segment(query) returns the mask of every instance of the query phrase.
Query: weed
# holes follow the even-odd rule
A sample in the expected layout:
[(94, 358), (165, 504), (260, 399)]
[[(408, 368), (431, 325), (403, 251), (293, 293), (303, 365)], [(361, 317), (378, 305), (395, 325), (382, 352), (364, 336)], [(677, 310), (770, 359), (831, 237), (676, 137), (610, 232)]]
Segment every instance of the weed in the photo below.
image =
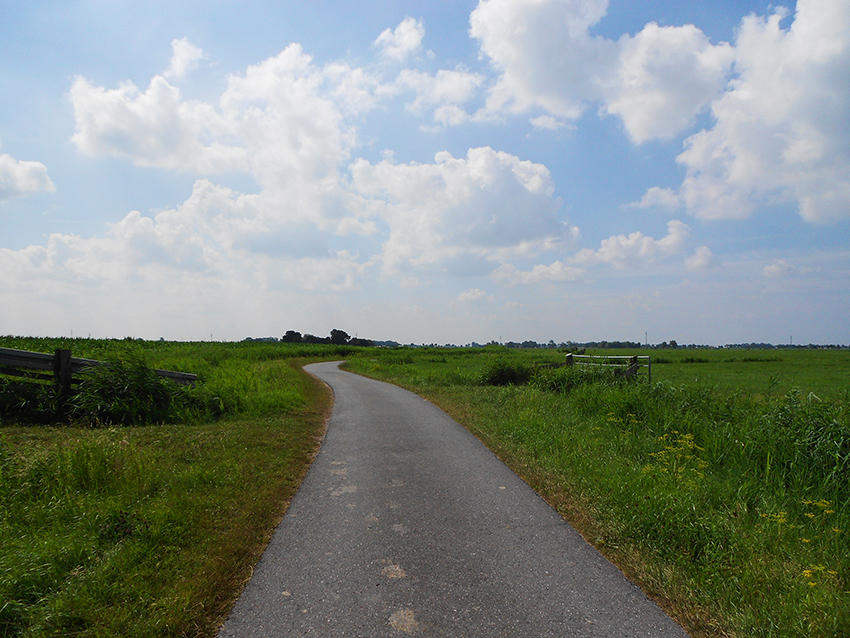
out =
[(663, 475), (671, 478), (678, 489), (692, 490), (698, 488), (705, 474), (708, 463), (696, 455), (703, 449), (694, 443), (694, 435), (690, 433), (681, 433), (675, 430), (658, 438), (663, 446), (661, 450), (648, 454), (654, 460), (643, 467), (643, 473), (655, 476)]
[(138, 425), (148, 423), (161, 423), (175, 420), (178, 405), (183, 397), (179, 386), (161, 377), (145, 363), (141, 355), (130, 354), (115, 358), (103, 365), (89, 367), (80, 374), (79, 390), (71, 398), (71, 416), (76, 420), (85, 420), (94, 425)]
[(500, 386), (515, 385), (522, 385), (528, 382), (532, 375), (533, 371), (531, 367), (522, 363), (504, 360), (499, 357), (486, 365), (480, 372), (480, 383), (483, 385)]
[[(159, 346), (128, 355), (124, 342), (83, 355), (109, 361), (86, 377), (71, 423), (56, 427), (31, 427), (39, 421), (6, 419), (0, 433), (0, 636), (94, 635), (101, 636), (213, 636), (246, 579), (304, 473), (321, 431), (326, 397), (320, 385), (292, 366), (292, 348), (274, 349), (221, 344)], [(197, 371), (204, 379), (194, 389), (151, 376), (146, 360), (155, 358), (157, 367)], [(155, 427), (119, 427), (144, 421), (161, 423)], [(49, 349), (15, 342), (20, 349)]]

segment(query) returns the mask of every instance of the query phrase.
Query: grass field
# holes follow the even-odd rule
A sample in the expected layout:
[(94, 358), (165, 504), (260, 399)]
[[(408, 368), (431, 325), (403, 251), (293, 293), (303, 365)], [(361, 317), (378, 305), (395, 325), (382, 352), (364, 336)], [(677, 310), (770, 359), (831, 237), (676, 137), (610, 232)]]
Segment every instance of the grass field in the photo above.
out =
[(797, 349), (757, 350), (717, 349), (632, 351), (619, 351), (624, 354), (650, 353), (653, 361), (653, 380), (677, 383), (698, 383), (704, 385), (714, 385), (725, 391), (774, 396), (786, 394), (796, 388), (806, 393), (813, 392), (819, 397), (846, 401), (850, 388), (850, 350), (819, 350)]
[[(561, 360), (563, 353), (539, 350), (523, 352), (493, 347), (473, 350), (411, 349), (366, 353), (349, 361), (350, 369), (404, 385), (440, 405), (469, 428), (695, 636), (850, 636), (850, 421), (847, 410), (848, 352), (839, 351), (653, 351), (652, 356), (667, 362), (653, 365), (653, 383), (632, 383), (574, 369), (541, 370), (536, 365)], [(526, 382), (492, 386), (512, 376)]]
[(317, 448), (331, 399), (324, 387), (300, 370), (301, 357), (333, 355), (333, 347), (265, 347), (260, 344), (188, 344), (0, 339), (0, 346), (45, 351), (70, 346), (76, 356), (104, 359), (143, 355), (151, 366), (200, 373), (199, 391), (218, 400), (217, 417), (194, 411), (195, 421), (120, 427), (80, 416), (71, 424), (22, 426), (6, 420), (0, 431), (0, 636), (213, 636), (252, 570)]
[(141, 365), (198, 373), (198, 388), (173, 395), (149, 388), (168, 408), (156, 424), (119, 427), (109, 420), (142, 418), (132, 403), (151, 400), (132, 396), (99, 401), (108, 380), (89, 379), (89, 396), (63, 425), (45, 425), (53, 407), (48, 391), (30, 396), (23, 408), (0, 391), (0, 403), (32, 420), (25, 426), (0, 409), (0, 636), (212, 636), (248, 576), (314, 453), (331, 397), (298, 367), (309, 358), (347, 358), (350, 369), (403, 385), (431, 399), (469, 428), (695, 636), (850, 636), (850, 425), (847, 400), (850, 359), (848, 351), (653, 350), (652, 382), (625, 383), (605, 375), (540, 366), (564, 361), (557, 350), (459, 349), (361, 349), (320, 345), (195, 343), (0, 338), (0, 346), (47, 352), (69, 346), (76, 356), (115, 361), (112, 373), (147, 387), (155, 382), (138, 372)]

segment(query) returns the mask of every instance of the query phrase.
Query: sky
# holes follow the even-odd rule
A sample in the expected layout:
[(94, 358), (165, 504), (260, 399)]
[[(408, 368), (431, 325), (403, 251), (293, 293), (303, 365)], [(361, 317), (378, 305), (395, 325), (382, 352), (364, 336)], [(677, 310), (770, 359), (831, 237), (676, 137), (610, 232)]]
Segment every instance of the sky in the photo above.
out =
[(325, 336), (334, 328), (364, 338), (413, 343), (622, 340), (717, 345), (752, 342), (850, 344), (850, 1), (806, 0), (774, 4), (760, 0), (616, 0), (242, 1), (0, 0), (0, 334), (193, 340), (281, 336), (288, 330)]

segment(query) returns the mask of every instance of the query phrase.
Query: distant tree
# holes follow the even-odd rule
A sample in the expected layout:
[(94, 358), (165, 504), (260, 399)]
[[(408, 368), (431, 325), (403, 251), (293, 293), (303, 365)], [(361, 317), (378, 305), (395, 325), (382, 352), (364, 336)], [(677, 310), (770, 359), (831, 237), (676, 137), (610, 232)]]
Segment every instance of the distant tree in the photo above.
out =
[(345, 331), (334, 329), (332, 329), (330, 333), (330, 343), (337, 345), (342, 345), (348, 342), (350, 337)]
[(349, 345), (355, 346), (370, 347), (374, 347), (375, 343), (371, 340), (359, 338), (351, 338), (348, 342)]
[(323, 338), (310, 334), (305, 334), (302, 339), (303, 343), (313, 344), (330, 343), (330, 338)]
[(301, 333), (292, 330), (288, 330), (280, 341), (287, 343), (299, 343), (302, 341), (302, 337)]

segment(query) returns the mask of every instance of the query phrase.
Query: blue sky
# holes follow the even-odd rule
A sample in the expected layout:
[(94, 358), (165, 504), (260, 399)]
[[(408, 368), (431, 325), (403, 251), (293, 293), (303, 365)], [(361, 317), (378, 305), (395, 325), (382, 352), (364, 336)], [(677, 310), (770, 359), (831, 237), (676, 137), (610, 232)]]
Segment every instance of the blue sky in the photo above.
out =
[(295, 330), (325, 335), (334, 327), (362, 337), (412, 342), (644, 340), (718, 345), (741, 342), (850, 343), (850, 7), (845, 0), (809, 0), (779, 5), (758, 1), (483, 0), (479, 2), (0, 2), (0, 334), (235, 340)]

